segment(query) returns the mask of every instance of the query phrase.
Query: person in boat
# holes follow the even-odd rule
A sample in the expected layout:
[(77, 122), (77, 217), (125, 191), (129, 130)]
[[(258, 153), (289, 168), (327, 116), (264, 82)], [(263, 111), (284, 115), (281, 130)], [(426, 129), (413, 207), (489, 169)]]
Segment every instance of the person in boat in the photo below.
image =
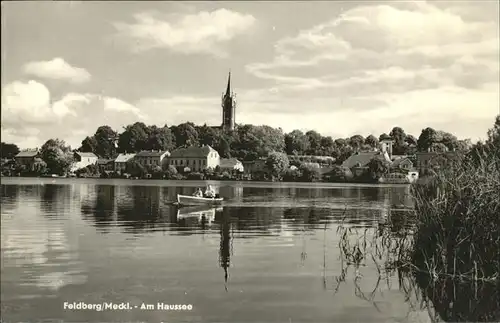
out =
[(211, 185), (207, 185), (204, 196), (208, 198), (214, 198), (215, 196), (215, 192)]
[(193, 195), (195, 197), (203, 197), (203, 193), (201, 188), (197, 188), (197, 189)]

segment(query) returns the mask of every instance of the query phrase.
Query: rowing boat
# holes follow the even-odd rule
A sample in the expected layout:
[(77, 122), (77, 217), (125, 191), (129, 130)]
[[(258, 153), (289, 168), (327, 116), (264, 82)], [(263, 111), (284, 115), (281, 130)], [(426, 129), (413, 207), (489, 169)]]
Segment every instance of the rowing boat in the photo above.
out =
[(194, 205), (192, 206), (199, 205), (216, 205), (220, 204), (223, 200), (224, 199), (220, 197), (214, 198), (198, 197), (186, 195), (182, 195), (178, 194), (177, 197), (177, 201), (179, 205), (187, 205), (185, 206)]

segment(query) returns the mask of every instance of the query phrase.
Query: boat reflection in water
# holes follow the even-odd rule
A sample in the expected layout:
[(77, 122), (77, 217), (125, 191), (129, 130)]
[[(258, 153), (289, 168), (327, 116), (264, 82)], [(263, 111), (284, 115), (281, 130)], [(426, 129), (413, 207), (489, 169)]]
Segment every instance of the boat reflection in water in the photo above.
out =
[(209, 225), (214, 221), (217, 213), (222, 211), (223, 207), (198, 206), (192, 206), (190, 207), (183, 207), (177, 209), (177, 221), (181, 221), (185, 219), (187, 223), (188, 222), (194, 221), (202, 224)]

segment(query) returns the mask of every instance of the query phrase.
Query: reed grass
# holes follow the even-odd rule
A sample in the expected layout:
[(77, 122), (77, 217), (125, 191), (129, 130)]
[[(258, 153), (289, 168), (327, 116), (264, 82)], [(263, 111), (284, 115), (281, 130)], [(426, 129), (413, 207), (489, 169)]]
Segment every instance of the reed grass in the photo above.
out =
[[(443, 277), (463, 280), (480, 281), (495, 281), (499, 279), (500, 257), (500, 161), (490, 149), (483, 154), (479, 159), (466, 157), (457, 165), (435, 173), (433, 180), (426, 184), (412, 186), (412, 192), (415, 202), (415, 211), (416, 221), (411, 252), (411, 262), (417, 270), (429, 273), (431, 281)], [(498, 150), (500, 147), (491, 147)]]
[[(392, 211), (387, 225), (378, 233), (357, 230), (341, 224), (338, 229), (342, 269), (336, 283), (343, 282), (350, 267), (354, 267), (357, 272), (367, 261), (374, 263), (380, 276), (385, 276), (388, 285), (390, 273), (398, 272), (399, 286), (408, 295), (412, 294), (428, 310), (431, 317), (438, 321), (459, 322), (463, 321), (500, 322), (500, 147), (489, 144), (465, 157), (451, 167), (436, 171), (431, 181), (424, 184), (413, 185), (410, 191), (415, 203), (414, 209), (401, 216)], [(356, 273), (355, 284), (361, 275)], [(374, 297), (362, 296), (366, 301)]]

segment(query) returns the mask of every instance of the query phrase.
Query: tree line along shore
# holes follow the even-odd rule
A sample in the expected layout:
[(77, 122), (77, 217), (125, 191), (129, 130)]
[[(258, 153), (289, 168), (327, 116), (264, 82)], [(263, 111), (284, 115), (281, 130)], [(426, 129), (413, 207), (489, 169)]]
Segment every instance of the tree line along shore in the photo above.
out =
[[(391, 166), (381, 158), (372, 158), (363, 165), (360, 173), (342, 165), (354, 154), (374, 151), (380, 146), (380, 142), (388, 139), (392, 140), (392, 154), (402, 156), (407, 156), (415, 165), (417, 153), (431, 150), (439, 152), (448, 151), (468, 152), (474, 147), (469, 140), (460, 140), (452, 134), (430, 128), (424, 128), (418, 138), (405, 132), (401, 127), (395, 127), (387, 134), (362, 136), (356, 135), (346, 138), (333, 139), (329, 136), (324, 136), (313, 130), (305, 132), (298, 130), (285, 133), (280, 128), (276, 129), (269, 126), (239, 125), (233, 130), (225, 130), (220, 127), (198, 126), (189, 122), (167, 127), (148, 126), (140, 121), (125, 127), (120, 133), (107, 126), (99, 126), (94, 135), (83, 138), (79, 149), (73, 149), (60, 139), (50, 139), (38, 150), (39, 154), (30, 163), (22, 165), (16, 162), (14, 158), (20, 149), (13, 143), (2, 143), (2, 176), (42, 176), (46, 174), (68, 175), (72, 173), (86, 177), (123, 177), (123, 172), (131, 177), (165, 179), (200, 179), (316, 182), (317, 181), (344, 182), (375, 182), (382, 176), (392, 171)], [(261, 164), (261, 169), (244, 172), (216, 167), (211, 169), (197, 170), (175, 167), (171, 165), (144, 165), (131, 160), (125, 169), (115, 172), (97, 165), (71, 171), (74, 164), (74, 152), (93, 153), (100, 159), (111, 160), (122, 154), (135, 154), (145, 151), (172, 151), (186, 147), (196, 147), (204, 145), (213, 147), (222, 158), (238, 160), (247, 165)]]

